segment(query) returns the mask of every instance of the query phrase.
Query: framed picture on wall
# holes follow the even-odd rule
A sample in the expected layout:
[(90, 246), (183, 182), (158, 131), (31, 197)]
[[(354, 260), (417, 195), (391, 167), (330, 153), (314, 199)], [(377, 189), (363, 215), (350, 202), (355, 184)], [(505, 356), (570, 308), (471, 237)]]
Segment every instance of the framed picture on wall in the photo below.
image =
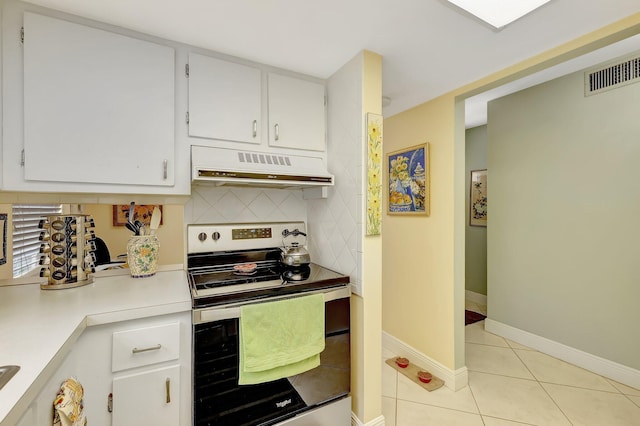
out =
[(487, 169), (482, 170), (475, 170), (471, 171), (470, 194), (470, 210), (469, 214), (470, 222), (470, 226), (478, 226), (487, 227)]
[(0, 213), (0, 232), (1, 234), (0, 238), (0, 242), (2, 245), (0, 252), (0, 265), (5, 264), (7, 260), (7, 220), (8, 214), (4, 213)]
[[(134, 217), (131, 221), (140, 220), (147, 228), (150, 224), (151, 216), (155, 207), (159, 207), (160, 212), (162, 213), (162, 205), (135, 205), (134, 210)], [(130, 205), (126, 204), (127, 205), (113, 205), (113, 226), (124, 226), (128, 219)], [(160, 225), (163, 221), (163, 217), (161, 217)]]
[(430, 195), (429, 144), (425, 143), (387, 154), (387, 164), (389, 188), (388, 193), (388, 214), (415, 215), (429, 215), (430, 207)]
[(366, 224), (365, 228), (367, 236), (380, 235), (381, 230), (382, 210), (382, 206), (381, 202), (383, 197), (382, 186), (383, 154), (383, 116), (378, 114), (367, 113), (367, 132), (368, 136), (367, 151), (367, 186), (366, 209)]

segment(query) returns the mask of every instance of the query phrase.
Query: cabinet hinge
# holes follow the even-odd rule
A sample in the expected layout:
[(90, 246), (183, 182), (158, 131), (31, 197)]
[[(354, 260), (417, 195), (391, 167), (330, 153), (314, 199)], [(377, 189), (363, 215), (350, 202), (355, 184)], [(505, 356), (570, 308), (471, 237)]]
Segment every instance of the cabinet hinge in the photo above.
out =
[(186, 124), (189, 124), (189, 113), (187, 110), (186, 117)]
[(25, 153), (24, 148), (21, 152), (21, 156), (20, 165), (23, 166), (25, 165)]
[(189, 77), (189, 64), (185, 64), (185, 74), (188, 79)]
[(20, 40), (23, 45), (24, 42), (24, 27), (21, 27), (20, 32)]

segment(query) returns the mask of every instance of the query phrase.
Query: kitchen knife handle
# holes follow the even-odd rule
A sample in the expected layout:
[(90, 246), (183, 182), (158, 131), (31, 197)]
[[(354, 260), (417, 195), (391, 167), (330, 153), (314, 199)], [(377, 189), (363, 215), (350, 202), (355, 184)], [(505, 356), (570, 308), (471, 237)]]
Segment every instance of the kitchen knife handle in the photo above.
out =
[(274, 128), (275, 132), (275, 140), (278, 141), (279, 139), (279, 124), (275, 124)]
[(253, 120), (253, 130), (252, 135), (254, 139), (257, 135), (257, 120)]
[(166, 387), (166, 402), (168, 405), (171, 401), (170, 392), (170, 378), (166, 378), (166, 383), (165, 381)]

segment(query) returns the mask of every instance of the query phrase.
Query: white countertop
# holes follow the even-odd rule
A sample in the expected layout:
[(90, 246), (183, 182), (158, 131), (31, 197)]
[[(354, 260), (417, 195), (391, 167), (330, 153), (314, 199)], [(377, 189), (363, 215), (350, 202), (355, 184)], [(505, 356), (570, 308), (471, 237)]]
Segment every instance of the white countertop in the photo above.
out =
[(38, 395), (40, 388), (55, 371), (87, 326), (188, 311), (192, 308), (185, 270), (157, 272), (153, 277), (133, 279), (128, 274), (98, 278), (92, 283), (82, 287), (60, 290), (41, 290), (38, 284), (17, 285), (0, 287), (0, 365), (19, 365), (21, 370), (0, 390), (0, 426), (14, 424), (33, 399)]

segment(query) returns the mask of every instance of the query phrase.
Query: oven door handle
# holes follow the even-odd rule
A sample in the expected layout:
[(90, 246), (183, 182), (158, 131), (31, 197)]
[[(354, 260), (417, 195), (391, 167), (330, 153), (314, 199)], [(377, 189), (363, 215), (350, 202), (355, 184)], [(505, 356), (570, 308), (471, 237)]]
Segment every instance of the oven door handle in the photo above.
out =
[(197, 324), (217, 321), (227, 319), (236, 318), (240, 318), (241, 314), (241, 307), (244, 305), (259, 303), (269, 302), (307, 295), (322, 293), (324, 294), (325, 303), (338, 299), (349, 298), (351, 294), (350, 286), (346, 286), (337, 289), (321, 290), (277, 297), (270, 298), (259, 301), (250, 301), (241, 303), (198, 309), (193, 310), (193, 324)]

